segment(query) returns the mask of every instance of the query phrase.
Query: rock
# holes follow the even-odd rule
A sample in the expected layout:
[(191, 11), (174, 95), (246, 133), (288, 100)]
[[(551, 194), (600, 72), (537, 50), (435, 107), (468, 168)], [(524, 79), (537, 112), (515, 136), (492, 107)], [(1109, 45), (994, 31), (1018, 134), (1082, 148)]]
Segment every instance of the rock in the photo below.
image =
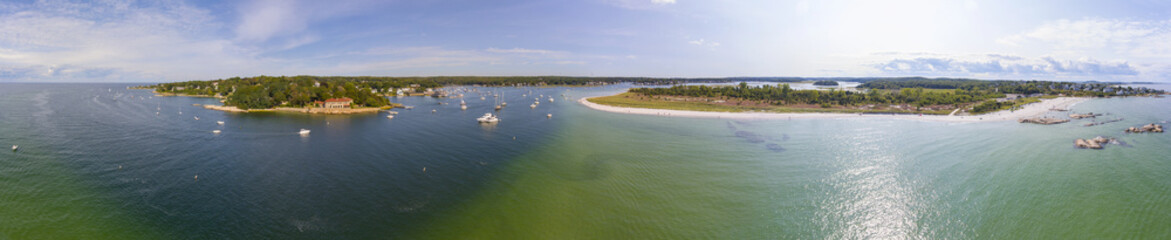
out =
[(1096, 149), (1100, 149), (1103, 147), (1099, 143), (1093, 140), (1079, 139), (1075, 139), (1075, 147), (1082, 148)]
[(1125, 130), (1125, 132), (1130, 133), (1147, 133), (1145, 132), (1162, 133), (1163, 131), (1162, 126), (1158, 124), (1151, 123), (1140, 127), (1130, 127)]

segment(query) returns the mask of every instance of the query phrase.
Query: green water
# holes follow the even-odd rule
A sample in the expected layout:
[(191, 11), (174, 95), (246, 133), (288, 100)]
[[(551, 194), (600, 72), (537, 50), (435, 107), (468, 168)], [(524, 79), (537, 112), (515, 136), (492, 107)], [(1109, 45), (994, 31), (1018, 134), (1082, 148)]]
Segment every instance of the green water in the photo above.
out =
[[(327, 238), (364, 239), (1097, 239), (1171, 239), (1171, 134), (1122, 134), (1124, 127), (1171, 120), (1171, 101), (1166, 98), (1095, 99), (1076, 105), (1073, 110), (1110, 113), (1101, 120), (1121, 118), (1125, 121), (1083, 128), (1087, 120), (1047, 126), (1014, 123), (952, 123), (873, 119), (774, 120), (738, 121), (625, 115), (591, 110), (561, 97), (536, 109), (506, 108), (499, 126), (485, 127), (469, 121), (492, 106), (470, 101), (471, 111), (461, 112), (428, 98), (392, 99), (424, 110), (404, 111), (390, 122), (382, 116), (359, 117), (227, 114), (188, 107), (214, 99), (105, 100), (53, 102), (53, 97), (78, 95), (85, 100), (106, 91), (105, 86), (83, 86), (54, 93), (36, 85), (0, 97), (0, 143), (21, 142), (21, 152), (0, 152), (0, 238), (88, 239)], [(1115, 137), (1127, 143), (1098, 150), (1074, 149), (1072, 140), (1099, 135)], [(608, 94), (622, 89), (534, 89), (549, 95), (568, 93), (568, 98)], [(192, 113), (209, 120), (226, 119), (223, 135), (207, 134), (216, 125), (189, 119)], [(154, 116), (158, 105), (172, 112), (182, 108), (186, 115)], [(314, 129), (311, 137), (298, 137), (290, 132), (301, 127)], [(108, 114), (83, 109), (108, 105)], [(529, 89), (507, 89), (509, 97)]]

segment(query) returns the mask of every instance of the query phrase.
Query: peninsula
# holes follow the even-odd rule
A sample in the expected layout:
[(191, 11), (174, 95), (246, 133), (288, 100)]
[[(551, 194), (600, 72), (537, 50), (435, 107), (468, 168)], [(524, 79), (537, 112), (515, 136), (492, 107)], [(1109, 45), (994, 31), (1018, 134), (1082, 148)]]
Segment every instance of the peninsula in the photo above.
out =
[[(599, 110), (640, 114), (704, 117), (788, 118), (795, 117), (910, 116), (948, 116), (937, 120), (979, 120), (990, 119), (1011, 120), (1038, 115), (1050, 109), (1066, 109), (1071, 105), (1091, 97), (1142, 96), (1165, 94), (1162, 90), (1118, 86), (1114, 84), (1035, 81), (990, 81), (963, 79), (900, 78), (896, 79), (875, 79), (848, 90), (794, 90), (787, 84), (752, 86), (744, 83), (734, 86), (722, 86), (684, 85), (661, 88), (633, 88), (618, 95), (581, 99), (583, 104)], [(1025, 109), (1026, 104), (1033, 108), (1045, 106), (1041, 109)]]

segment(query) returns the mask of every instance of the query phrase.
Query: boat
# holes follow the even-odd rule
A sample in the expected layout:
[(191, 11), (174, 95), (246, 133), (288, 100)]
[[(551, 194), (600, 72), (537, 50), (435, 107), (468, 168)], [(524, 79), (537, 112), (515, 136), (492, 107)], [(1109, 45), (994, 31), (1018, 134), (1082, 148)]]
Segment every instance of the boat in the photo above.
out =
[(551, 118), (552, 116), (552, 114), (547, 114), (547, 118)]
[(221, 130), (213, 130), (212, 133), (215, 134), (220, 134), (221, 132)]
[(491, 113), (485, 113), (484, 115), (478, 118), (477, 119), (478, 122), (483, 123), (495, 123), (499, 121), (499, 118), (498, 118)]
[(554, 102), (554, 98), (550, 97), (549, 99), (548, 97), (548, 102), (550, 102), (550, 103)]
[(12, 151), (17, 151), (19, 147), (18, 145), (13, 145), (12, 147)]
[(502, 109), (502, 106), (500, 105), (496, 105), (494, 109), (498, 111)]
[(386, 117), (389, 119), (393, 119), (394, 117), (394, 115), (387, 115)]
[(224, 125), (225, 124), (224, 121), (217, 121), (216, 123), (219, 125)]
[(305, 136), (309, 135), (310, 131), (311, 130), (305, 129), (300, 129), (299, 134), (303, 136)]
[(398, 112), (396, 111), (386, 111), (390, 114), (393, 115), (398, 114)]
[(404, 110), (405, 109), (409, 110), (414, 109), (414, 106), (404, 106)]
[(531, 103), (530, 108), (534, 108), (538, 105), (533, 104), (532, 105)]
[(194, 116), (194, 120), (198, 120), (200, 119), (196, 116), (195, 118)]
[(461, 105), (461, 110), (466, 110), (467, 108), (467, 106), (465, 105)]

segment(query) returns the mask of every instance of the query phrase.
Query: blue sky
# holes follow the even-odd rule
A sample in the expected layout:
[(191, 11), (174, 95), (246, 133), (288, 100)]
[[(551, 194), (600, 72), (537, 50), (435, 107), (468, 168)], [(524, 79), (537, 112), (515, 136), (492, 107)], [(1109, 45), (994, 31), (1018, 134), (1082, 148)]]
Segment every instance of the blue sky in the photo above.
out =
[(906, 76), (1064, 80), (1171, 81), (1171, 3), (1164, 1), (1030, 1), (932, 0), (858, 1), (528, 0), (317, 1), (277, 0), (208, 1), (69, 1), (0, 1), (0, 81), (48, 82), (53, 81), (81, 82), (178, 81), (262, 75), (371, 75), (375, 76), (532, 75), (687, 77), (768, 76), (839, 77)]

